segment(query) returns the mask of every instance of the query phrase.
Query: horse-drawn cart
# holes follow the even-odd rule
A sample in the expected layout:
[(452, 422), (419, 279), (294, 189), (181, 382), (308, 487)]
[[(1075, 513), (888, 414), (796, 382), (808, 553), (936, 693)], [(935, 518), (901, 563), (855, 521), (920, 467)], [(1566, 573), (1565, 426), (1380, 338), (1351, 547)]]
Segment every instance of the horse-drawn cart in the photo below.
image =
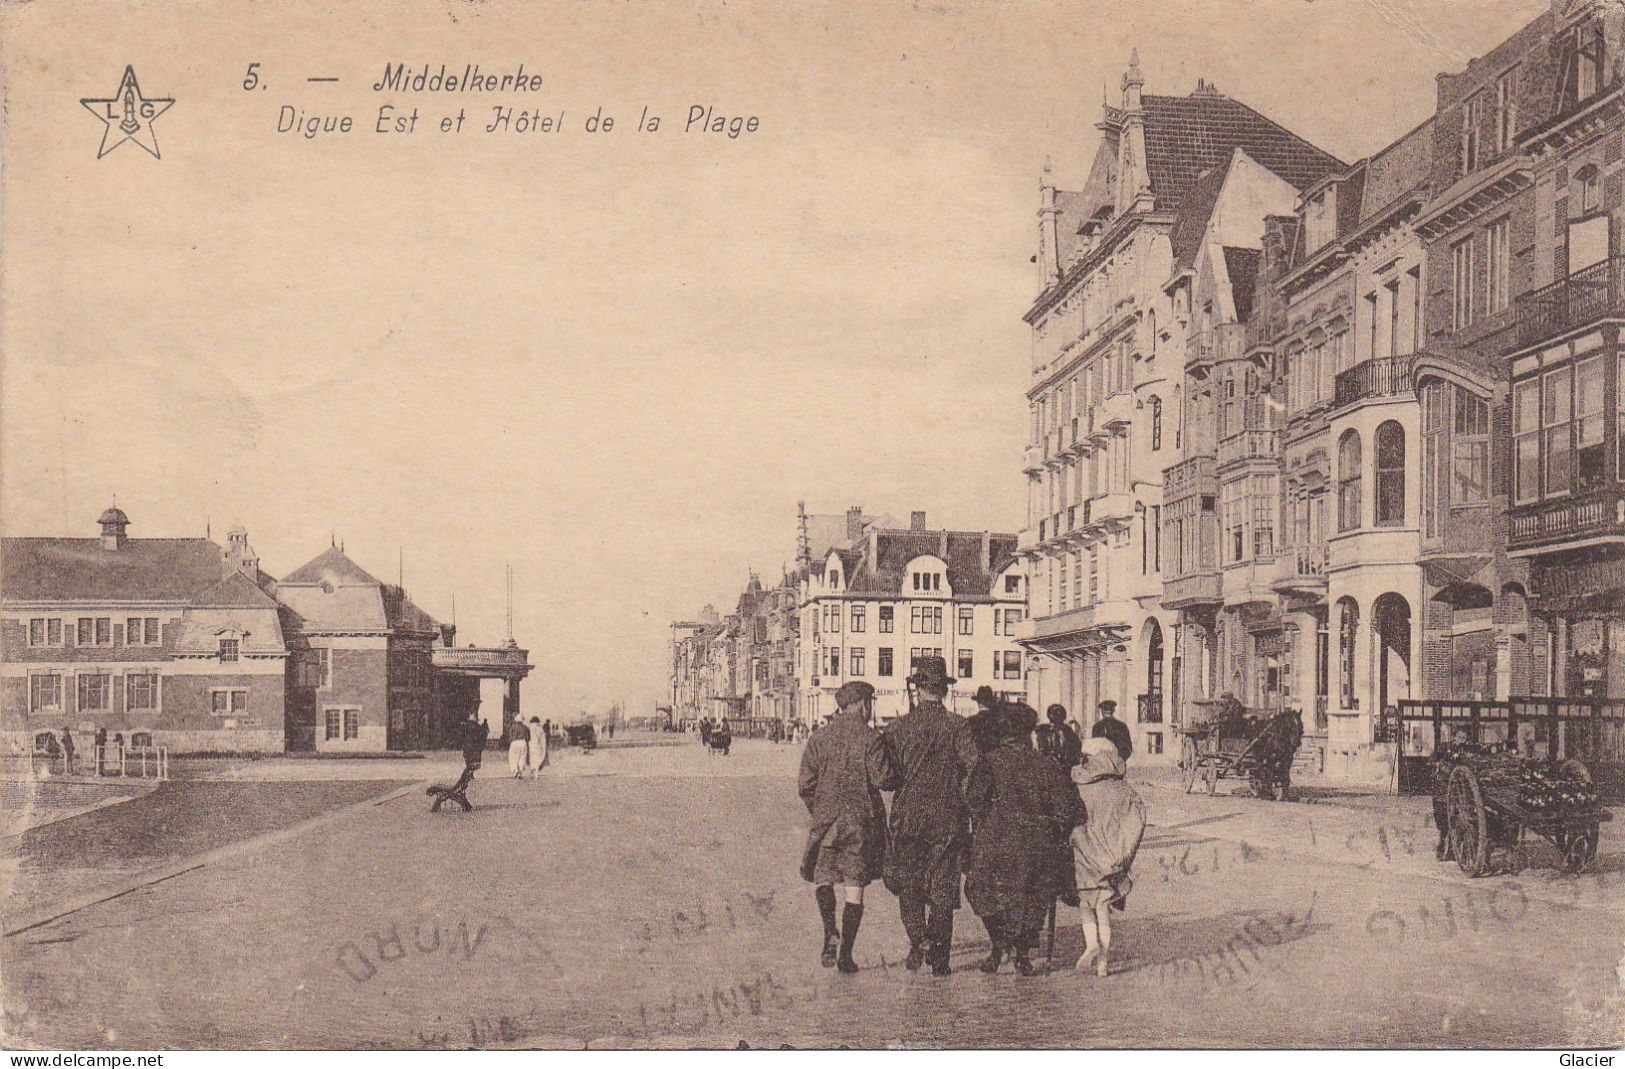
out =
[(1209, 795), (1215, 794), (1218, 779), (1246, 777), (1256, 797), (1289, 801), (1291, 764), (1302, 740), (1302, 724), (1298, 713), (1287, 711), (1268, 717), (1251, 717), (1240, 714), (1239, 706), (1230, 706), (1208, 719), (1197, 719), (1184, 729), (1179, 765), (1185, 792), (1191, 794), (1199, 781)]
[(1454, 859), (1465, 874), (1473, 878), (1490, 872), (1493, 851), (1501, 850), (1514, 867), (1522, 860), (1516, 850), (1528, 834), (1554, 845), (1567, 872), (1583, 872), (1595, 862), (1601, 825), (1612, 817), (1600, 804), (1587, 767), (1577, 760), (1566, 760), (1551, 770), (1512, 755), (1490, 755), (1457, 747), (1443, 747), (1434, 757), (1434, 817), (1440, 832), (1439, 860)]

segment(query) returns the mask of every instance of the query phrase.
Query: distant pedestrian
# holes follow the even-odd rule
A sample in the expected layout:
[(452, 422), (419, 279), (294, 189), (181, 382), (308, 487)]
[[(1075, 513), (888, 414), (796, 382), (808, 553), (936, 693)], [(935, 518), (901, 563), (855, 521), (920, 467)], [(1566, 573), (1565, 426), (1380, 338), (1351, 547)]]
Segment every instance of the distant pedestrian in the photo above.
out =
[(998, 711), (1001, 703), (990, 686), (983, 684), (977, 691), (974, 697), (978, 710), (969, 720), (973, 738), (979, 753), (984, 754), (990, 753), (999, 743), (1001, 731)]
[(465, 763), (464, 771), (453, 787), (431, 786), (425, 792), (435, 798), (430, 812), (437, 812), (443, 803), (450, 799), (461, 806), (464, 812), (471, 811), (473, 807), (466, 794), (476, 771), (481, 767), (485, 745), (489, 735), (489, 725), (479, 717), (476, 709), (461, 725), (462, 752)]
[(967, 802), (975, 828), (965, 886), (966, 897), (987, 928), (992, 946), (988, 958), (979, 965), (983, 972), (996, 972), (1005, 954), (1012, 954), (1017, 971), (1028, 976), (1037, 973), (1029, 955), (1038, 942), (1045, 917), (1060, 892), (1056, 859), (1070, 832), (1083, 815), (1077, 792), (1058, 764), (1039, 755), (1032, 745), (1032, 733), (1039, 716), (1025, 703), (1009, 703), (1000, 712), (1004, 735), (998, 748), (979, 762), (967, 786)]
[(108, 733), (106, 727), (97, 727), (93, 737), (93, 759), (96, 775), (106, 775), (107, 749)]
[(614, 722), (610, 722), (607, 727), (607, 732), (608, 738), (612, 740), (615, 734), (616, 726)]
[(508, 767), (513, 778), (522, 778), (528, 766), (529, 756), (530, 733), (526, 724), (521, 720), (516, 718), (508, 728)]
[(1046, 709), (1047, 723), (1039, 726), (1036, 731), (1037, 750), (1041, 755), (1054, 761), (1064, 770), (1069, 770), (1077, 764), (1081, 756), (1081, 740), (1077, 732), (1067, 721), (1065, 707), (1056, 702)]
[(1093, 964), (1099, 977), (1108, 975), (1108, 955), (1111, 939), (1110, 909), (1122, 909), (1132, 885), (1130, 871), (1147, 823), (1143, 803), (1125, 780), (1126, 766), (1117, 747), (1108, 738), (1098, 737), (1083, 743), (1082, 764), (1071, 772), (1085, 813), (1083, 823), (1070, 834), (1085, 948), (1075, 967), (1082, 972)]
[(63, 726), (61, 738), (61, 744), (64, 757), (64, 774), (72, 774), (75, 758), (75, 743), (68, 724)]
[[(802, 878), (815, 884), (815, 895), (823, 925), (822, 966), (837, 966), (843, 974), (859, 971), (852, 954), (864, 910), (863, 889), (882, 874), (886, 838), (885, 809), (880, 791), (890, 777), (883, 740), (870, 724), (873, 710), (874, 687), (856, 680), (842, 685), (834, 697), (840, 710), (829, 728), (817, 734), (803, 753), (797, 789), (812, 818), (801, 867)], [(841, 888), (844, 905), (838, 930), (835, 913), (837, 885)]]
[(954, 911), (959, 907), (962, 858), (969, 839), (964, 789), (979, 756), (967, 719), (948, 711), (943, 702), (954, 679), (948, 676), (945, 658), (925, 655), (907, 681), (919, 694), (910, 711), (887, 725), (884, 735), (893, 776), (889, 785), (895, 789), (890, 815), (890, 841), (886, 857), (885, 884), (898, 897), (901, 917), (911, 945), (904, 966), (914, 972), (927, 962), (935, 975), (949, 975)]
[(1115, 700), (1107, 699), (1098, 704), (1099, 717), (1091, 730), (1091, 738), (1106, 738), (1112, 741), (1125, 764), (1132, 754), (1132, 738), (1129, 728), (1115, 716), (1116, 704)]
[(531, 778), (535, 779), (548, 763), (550, 754), (550, 744), (543, 726), (533, 716), (529, 723), (530, 730), (529, 771)]

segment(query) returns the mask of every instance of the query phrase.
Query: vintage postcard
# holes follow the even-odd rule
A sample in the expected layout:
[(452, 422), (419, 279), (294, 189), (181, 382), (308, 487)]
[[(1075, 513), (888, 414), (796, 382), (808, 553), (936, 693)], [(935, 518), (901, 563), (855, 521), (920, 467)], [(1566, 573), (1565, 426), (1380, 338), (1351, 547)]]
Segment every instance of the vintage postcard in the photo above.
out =
[(0, 1045), (29, 1052), (129, 1052), (133, 1067), (196, 1050), (989, 1049), (1537, 1049), (1600, 1068), (1625, 1030), (1625, 318), (1625, 4), (1618, 0), (816, 0), (812, 2), (9, 0), (0, 3)]

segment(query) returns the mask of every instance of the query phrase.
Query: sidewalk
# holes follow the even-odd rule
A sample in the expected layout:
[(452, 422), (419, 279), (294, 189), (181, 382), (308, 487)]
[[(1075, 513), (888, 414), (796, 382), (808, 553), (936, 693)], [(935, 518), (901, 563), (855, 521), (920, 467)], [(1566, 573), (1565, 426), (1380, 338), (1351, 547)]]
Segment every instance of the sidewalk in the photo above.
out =
[(1353, 788), (1293, 788), (1295, 800), (1284, 803), (1251, 798), (1243, 781), (1220, 780), (1218, 794), (1185, 793), (1176, 769), (1131, 770), (1130, 779), (1146, 803), (1153, 833), (1188, 833), (1235, 843), (1239, 849), (1267, 849), (1317, 861), (1356, 866), (1377, 874), (1418, 877), (1486, 888), (1514, 883), (1522, 894), (1563, 907), (1583, 904), (1625, 917), (1625, 894), (1618, 893), (1625, 880), (1625, 833), (1616, 822), (1603, 822), (1595, 867), (1588, 874), (1572, 875), (1561, 870), (1556, 849), (1539, 838), (1526, 838), (1521, 848), (1522, 869), (1471, 880), (1452, 862), (1439, 862), (1434, 854), (1438, 838), (1430, 797), (1362, 792)]

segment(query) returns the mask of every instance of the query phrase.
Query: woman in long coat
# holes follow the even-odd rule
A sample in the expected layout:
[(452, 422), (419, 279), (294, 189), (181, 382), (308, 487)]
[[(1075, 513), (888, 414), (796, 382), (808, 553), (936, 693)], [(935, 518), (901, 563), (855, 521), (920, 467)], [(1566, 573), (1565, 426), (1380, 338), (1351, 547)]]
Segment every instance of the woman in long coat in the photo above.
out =
[(1057, 851), (1082, 814), (1076, 791), (1059, 765), (1038, 755), (1030, 739), (1038, 718), (1035, 710), (1019, 702), (1005, 707), (1001, 714), (1002, 736), (999, 746), (981, 760), (971, 778), (966, 794), (974, 826), (970, 864), (965, 885), (966, 897), (987, 928), (993, 948), (981, 967), (984, 972), (995, 972), (1006, 953), (1013, 954), (1017, 970), (1025, 976), (1037, 972), (1029, 959), (1048, 910), (1061, 890), (1055, 863)]

